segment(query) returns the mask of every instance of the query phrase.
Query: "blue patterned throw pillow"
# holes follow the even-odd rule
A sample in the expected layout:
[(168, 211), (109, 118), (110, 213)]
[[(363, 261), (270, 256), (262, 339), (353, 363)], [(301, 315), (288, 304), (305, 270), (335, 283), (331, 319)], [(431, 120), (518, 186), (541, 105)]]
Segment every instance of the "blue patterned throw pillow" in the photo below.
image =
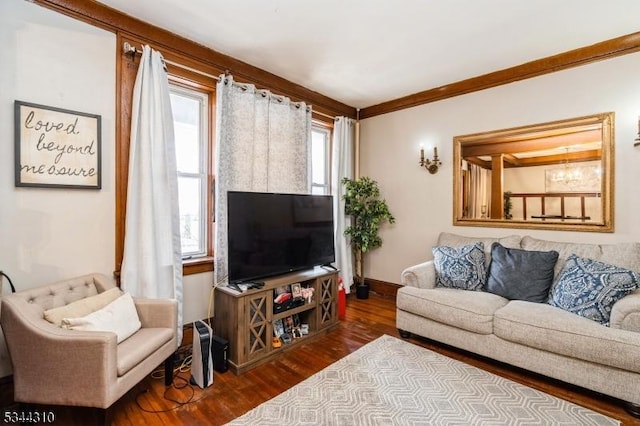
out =
[(432, 251), (434, 258), (434, 263), (436, 274), (436, 287), (442, 287), (481, 291), (485, 285), (486, 281), (486, 259), (484, 251), (484, 245), (481, 241), (477, 243), (457, 248), (440, 246), (434, 247)]
[(585, 258), (581, 258), (575, 255), (570, 255), (567, 261), (550, 293), (549, 304), (598, 322), (606, 326), (609, 325), (611, 311), (614, 304), (622, 298), (638, 288), (638, 277), (635, 272), (627, 269)]

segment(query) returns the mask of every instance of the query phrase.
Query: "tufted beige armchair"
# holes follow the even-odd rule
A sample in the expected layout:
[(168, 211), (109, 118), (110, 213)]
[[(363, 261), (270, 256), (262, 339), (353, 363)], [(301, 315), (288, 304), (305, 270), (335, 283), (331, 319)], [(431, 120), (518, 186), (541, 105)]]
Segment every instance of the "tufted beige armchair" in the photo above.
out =
[(66, 330), (44, 320), (43, 311), (95, 295), (116, 286), (114, 280), (102, 274), (91, 274), (15, 293), (2, 298), (0, 321), (5, 337), (13, 369), (14, 397), (16, 402), (42, 404), (94, 407), (106, 409), (165, 361), (165, 384), (171, 384), (172, 356), (178, 346), (176, 340), (177, 304), (175, 300), (159, 300), (133, 299), (142, 327), (135, 334), (118, 344), (114, 332)]

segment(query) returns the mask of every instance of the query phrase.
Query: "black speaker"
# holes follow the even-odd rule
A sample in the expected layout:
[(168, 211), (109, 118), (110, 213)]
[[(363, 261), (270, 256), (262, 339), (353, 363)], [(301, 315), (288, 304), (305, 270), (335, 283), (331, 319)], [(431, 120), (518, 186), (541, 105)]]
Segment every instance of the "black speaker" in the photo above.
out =
[(213, 335), (212, 350), (214, 369), (219, 372), (223, 373), (228, 370), (228, 362), (227, 358), (228, 352), (228, 341), (218, 336)]

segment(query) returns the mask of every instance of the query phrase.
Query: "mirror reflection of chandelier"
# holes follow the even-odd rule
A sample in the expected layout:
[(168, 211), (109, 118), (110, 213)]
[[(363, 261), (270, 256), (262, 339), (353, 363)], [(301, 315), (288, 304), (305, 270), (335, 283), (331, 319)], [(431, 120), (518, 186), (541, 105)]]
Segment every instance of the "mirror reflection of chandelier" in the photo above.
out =
[(554, 169), (551, 178), (554, 182), (560, 182), (568, 185), (580, 183), (584, 178), (581, 168), (572, 166), (569, 162), (569, 148), (566, 148), (566, 157), (563, 169)]

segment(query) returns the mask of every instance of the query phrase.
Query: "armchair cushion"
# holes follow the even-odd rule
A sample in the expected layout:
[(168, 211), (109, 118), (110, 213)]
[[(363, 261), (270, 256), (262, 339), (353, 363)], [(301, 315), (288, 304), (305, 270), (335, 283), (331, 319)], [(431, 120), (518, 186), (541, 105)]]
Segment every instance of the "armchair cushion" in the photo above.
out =
[[(142, 328), (130, 337), (117, 346), (117, 373), (118, 377), (122, 377), (133, 368), (144, 362), (152, 354), (172, 339), (174, 333), (172, 329), (158, 328)], [(151, 365), (149, 369), (154, 369), (158, 365)]]
[(108, 331), (116, 334), (118, 343), (125, 340), (141, 328), (141, 323), (139, 319), (133, 299), (129, 293), (125, 293), (112, 302), (100, 309), (85, 316), (78, 318), (64, 318), (62, 321), (62, 327), (72, 330), (99, 331)]
[(96, 295), (84, 298), (60, 307), (49, 309), (44, 312), (44, 319), (60, 327), (64, 318), (75, 318), (85, 316), (102, 308), (115, 300), (123, 294), (121, 290), (116, 286)]

